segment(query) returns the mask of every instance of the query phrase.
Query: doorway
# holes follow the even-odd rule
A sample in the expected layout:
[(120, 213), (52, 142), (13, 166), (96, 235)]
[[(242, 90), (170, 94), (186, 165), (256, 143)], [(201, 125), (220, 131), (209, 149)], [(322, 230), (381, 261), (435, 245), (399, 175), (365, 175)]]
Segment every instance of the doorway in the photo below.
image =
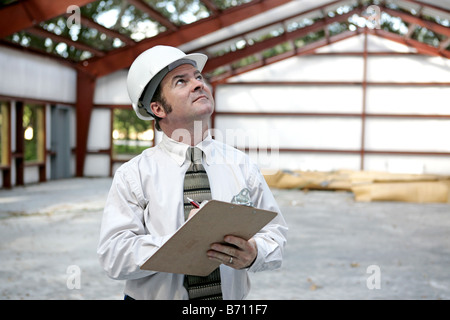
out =
[(70, 112), (70, 108), (66, 106), (57, 105), (51, 107), (51, 179), (63, 179), (71, 177), (71, 142), (70, 135), (71, 131)]

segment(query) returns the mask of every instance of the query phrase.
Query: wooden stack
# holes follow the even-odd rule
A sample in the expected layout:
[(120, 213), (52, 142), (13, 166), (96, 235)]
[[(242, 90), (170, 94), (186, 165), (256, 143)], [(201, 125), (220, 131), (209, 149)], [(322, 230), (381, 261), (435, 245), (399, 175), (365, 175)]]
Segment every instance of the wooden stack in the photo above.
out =
[(353, 192), (356, 201), (399, 201), (419, 203), (450, 203), (450, 176), (422, 174), (402, 174), (382, 172), (340, 170), (332, 172), (300, 171), (279, 171), (274, 174), (270, 174), (264, 175), (269, 187), (284, 189), (321, 190), (341, 190)]

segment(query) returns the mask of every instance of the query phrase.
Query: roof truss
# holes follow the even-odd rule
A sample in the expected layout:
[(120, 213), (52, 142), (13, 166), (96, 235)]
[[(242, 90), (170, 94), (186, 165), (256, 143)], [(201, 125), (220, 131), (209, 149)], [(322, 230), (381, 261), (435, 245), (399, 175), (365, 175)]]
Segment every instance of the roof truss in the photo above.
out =
[[(158, 26), (159, 33), (139, 41), (114, 29), (100, 24), (91, 17), (81, 16), (81, 26), (110, 38), (120, 44), (106, 49), (92, 42), (88, 44), (72, 39), (67, 34), (57, 34), (45, 29), (42, 23), (52, 19), (67, 18), (67, 10), (70, 5), (87, 8), (95, 0), (19, 0), (21, 1), (0, 2), (0, 43), (49, 56), (77, 69), (77, 86), (76, 111), (77, 125), (76, 176), (83, 176), (84, 161), (87, 151), (87, 141), (91, 113), (94, 106), (93, 101), (96, 78), (130, 66), (133, 60), (144, 50), (158, 44), (180, 46), (290, 2), (290, 0), (235, 0), (240, 4), (229, 8), (219, 7), (224, 1), (212, 0), (196, 0), (207, 8), (209, 16), (191, 23), (177, 24), (169, 17), (148, 4), (150, 0), (109, 0), (125, 5), (129, 4), (152, 19)], [(319, 48), (365, 32), (410, 46), (420, 53), (450, 58), (450, 48), (449, 19), (445, 25), (424, 16), (421, 11), (432, 11), (450, 15), (449, 9), (414, 0), (336, 0), (271, 23), (262, 23), (257, 27), (238, 34), (232, 31), (230, 37), (203, 47), (197, 46), (191, 50), (206, 52), (210, 58), (204, 70), (212, 82), (224, 81), (231, 76), (245, 72), (297, 55), (314, 53)], [(41, 48), (35, 48), (11, 41), (10, 36), (16, 33), (31, 34), (42, 41), (65, 45), (86, 55), (77, 60), (65, 59)], [(398, 32), (388, 26), (372, 29), (367, 26), (360, 26), (354, 20), (365, 16), (367, 10), (372, 4), (381, 9), (381, 19), (384, 14), (397, 18), (406, 31)], [(417, 12), (405, 8), (405, 3), (413, 5)], [(431, 33), (435, 43), (426, 41), (426, 36)], [(226, 48), (217, 54), (216, 48)], [(295, 0), (300, 6), (303, 0)]]
[(185, 43), (199, 38), (203, 36), (264, 12), (286, 3), (291, 0), (262, 0), (255, 1), (225, 10), (211, 17), (198, 21), (194, 23), (182, 26), (175, 30), (170, 30), (154, 37), (140, 42), (132, 47), (127, 47), (113, 51), (100, 58), (94, 58), (88, 61), (82, 63), (83, 70), (96, 76), (102, 76), (114, 71), (129, 67), (136, 57), (144, 50), (158, 44), (169, 45), (177, 47)]
[[(208, 54), (210, 58), (205, 69), (212, 81), (246, 70), (295, 55), (310, 53), (322, 46), (359, 34), (364, 28), (369, 33), (412, 47), (419, 53), (450, 58), (450, 30), (447, 19), (447, 25), (426, 18), (421, 12), (425, 9), (450, 15), (450, 10), (416, 0), (388, 1), (352, 0), (337, 0), (258, 27), (239, 34), (233, 34), (229, 38), (194, 49)], [(209, 11), (209, 17), (184, 25), (177, 25), (160, 12), (143, 0), (124, 0), (143, 12), (166, 29), (162, 33), (138, 42), (112, 28), (108, 28), (96, 22), (91, 18), (81, 15), (81, 24), (88, 28), (94, 29), (112, 39), (121, 40), (122, 46), (106, 51), (49, 31), (41, 27), (39, 23), (59, 16), (68, 17), (67, 9), (70, 5), (85, 6), (94, 0), (25, 0), (15, 2), (0, 9), (0, 41), (4, 44), (20, 48), (20, 45), (4, 40), (6, 36), (23, 31), (29, 34), (58, 43), (64, 43), (68, 46), (89, 53), (89, 57), (78, 61), (71, 61), (51, 54), (41, 49), (26, 48), (26, 50), (52, 56), (60, 61), (64, 60), (79, 70), (95, 78), (128, 67), (140, 52), (156, 44), (179, 46), (289, 2), (291, 0), (256, 0), (223, 10), (219, 8), (215, 0), (200, 0)], [(381, 17), (385, 14), (400, 20), (407, 28), (406, 33), (394, 32), (388, 28), (365, 28), (352, 24), (355, 17), (367, 17), (367, 9), (374, 4), (381, 9)], [(290, 31), (288, 22), (307, 17), (315, 14), (314, 22)], [(418, 38), (417, 34), (425, 32), (432, 33), (440, 41), (431, 44)], [(235, 46), (227, 52), (217, 55), (212, 52), (212, 48), (219, 47), (228, 42)], [(315, 41), (299, 46), (300, 40), (314, 34), (319, 35)], [(267, 56), (267, 52), (285, 46), (278, 53)], [(263, 40), (253, 41), (253, 34), (260, 34)], [(347, 6), (352, 9), (339, 13), (337, 9)], [(333, 28), (341, 26), (338, 34), (333, 33)], [(405, 4), (410, 4), (416, 10), (409, 10)], [(247, 63), (239, 63), (247, 59)]]
[(83, 6), (94, 1), (95, 0), (60, 0), (56, 1), (52, 0), (27, 0), (25, 1), (19, 1), (3, 8), (0, 11), (0, 38), (3, 38), (16, 32), (22, 30), (32, 27), (41, 22), (66, 13), (68, 6), (75, 5), (79, 7)]
[[(228, 78), (268, 64), (298, 55), (314, 53), (317, 48), (366, 32), (413, 48), (420, 54), (450, 58), (450, 28), (428, 20), (423, 19), (419, 16), (415, 16), (402, 10), (395, 10), (383, 5), (378, 6), (382, 13), (386, 13), (392, 17), (399, 17), (403, 23), (408, 23), (408, 33), (400, 34), (381, 28), (367, 28), (355, 27), (353, 31), (344, 29), (339, 35), (330, 36), (330, 26), (337, 23), (348, 23), (349, 19), (355, 15), (360, 16), (367, 14), (368, 6), (359, 5), (349, 12), (329, 18), (325, 13), (323, 18), (306, 27), (288, 33), (286, 27), (287, 21), (295, 17), (289, 17), (258, 29), (261, 29), (282, 24), (284, 30), (280, 35), (251, 45), (245, 44), (239, 49), (217, 57), (210, 58), (204, 72), (213, 72), (218, 69), (222, 68), (222, 74), (211, 76), (211, 82), (223, 82)], [(413, 38), (412, 37), (415, 32), (422, 29), (427, 30), (439, 35), (442, 39), (436, 47)], [(295, 41), (311, 33), (323, 31), (323, 36), (313, 43), (300, 47), (295, 45)], [(291, 44), (287, 50), (269, 58), (265, 58), (262, 54), (267, 49), (287, 43)], [(225, 40), (224, 42), (229, 42), (233, 40), (247, 39), (249, 34), (258, 30), (255, 29)], [(246, 59), (251, 56), (255, 56), (254, 61), (245, 66), (233, 66), (234, 62)], [(308, 11), (320, 11), (324, 12), (328, 4)], [(426, 6), (420, 1), (410, 1), (421, 6)], [(450, 13), (446, 9), (438, 8), (443, 12)], [(202, 50), (208, 50), (205, 46)]]

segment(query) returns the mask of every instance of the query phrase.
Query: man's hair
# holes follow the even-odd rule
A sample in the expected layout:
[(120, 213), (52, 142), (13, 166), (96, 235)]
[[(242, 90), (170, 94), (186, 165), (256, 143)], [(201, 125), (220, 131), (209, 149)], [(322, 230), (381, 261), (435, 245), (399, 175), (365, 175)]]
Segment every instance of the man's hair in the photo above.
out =
[[(170, 106), (165, 99), (162, 94), (161, 85), (158, 85), (152, 98), (151, 102), (157, 102), (161, 104), (166, 114), (169, 114), (172, 110), (171, 104)], [(153, 116), (155, 120), (155, 127), (157, 131), (162, 131), (159, 122), (163, 118), (158, 117), (154, 114)]]

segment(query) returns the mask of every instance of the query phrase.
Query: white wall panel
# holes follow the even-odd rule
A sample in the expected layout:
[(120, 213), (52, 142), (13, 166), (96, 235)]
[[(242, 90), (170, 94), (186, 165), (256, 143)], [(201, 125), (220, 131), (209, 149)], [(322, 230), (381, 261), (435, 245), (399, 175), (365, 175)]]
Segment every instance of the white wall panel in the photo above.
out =
[(38, 166), (25, 166), (24, 169), (24, 175), (23, 180), (24, 178), (24, 184), (28, 184), (35, 183), (39, 182), (39, 170)]
[[(274, 112), (361, 113), (363, 103), (362, 86), (322, 85), (254, 85), (244, 83), (254, 81), (282, 82), (347, 81), (362, 81), (363, 66), (361, 57), (329, 56), (324, 55), (291, 58), (232, 78), (230, 82), (240, 82), (239, 86), (217, 86), (216, 91), (216, 110), (222, 112)], [(368, 85), (366, 93), (366, 112), (372, 114), (450, 115), (450, 87), (440, 85), (432, 86), (435, 82), (450, 82), (450, 60), (435, 57), (404, 55), (406, 56), (368, 56), (367, 82), (404, 82), (404, 85)], [(214, 125), (222, 132), (240, 132), (241, 140), (228, 141), (229, 144), (248, 147), (264, 146), (276, 140), (280, 148), (308, 149), (357, 150), (361, 149), (361, 117), (302, 117), (217, 115)], [(373, 151), (412, 152), (450, 152), (450, 120), (435, 118), (401, 118), (367, 117), (365, 131), (365, 149)], [(448, 156), (425, 155), (419, 156), (364, 154), (364, 169), (397, 172), (450, 174), (450, 161)], [(350, 169), (359, 170), (361, 162), (360, 154), (281, 152), (276, 160), (279, 169), (322, 170)], [(414, 52), (410, 48), (373, 36), (368, 36), (368, 47), (370, 51)], [(345, 51), (351, 47), (357, 52), (364, 36), (358, 36), (319, 50), (323, 52)], [(407, 85), (411, 82), (431, 83), (428, 85)]]
[(92, 177), (105, 176), (109, 176), (110, 159), (109, 155), (97, 154), (87, 154), (85, 159), (84, 176)]
[[(405, 52), (403, 53), (410, 52), (416, 52), (417, 50), (413, 48), (407, 46), (396, 42), (379, 37), (378, 36), (368, 35), (367, 48), (369, 52)], [(364, 35), (360, 35), (361, 42), (365, 41), (364, 40)]]
[(434, 174), (438, 174), (449, 175), (450, 171), (450, 160), (448, 156), (426, 156), (404, 155), (365, 155), (365, 169), (375, 171), (384, 171), (396, 173)]
[(355, 56), (336, 56), (331, 58), (327, 56), (300, 56), (284, 60), (267, 66), (263, 68), (257, 69), (244, 74), (232, 78), (229, 82), (240, 81), (362, 81), (363, 73), (363, 58)]
[(316, 52), (321, 53), (347, 52), (363, 52), (364, 48), (364, 40), (363, 35), (360, 35), (336, 42), (324, 47), (322, 47), (316, 50)]
[[(329, 45), (318, 49), (315, 51), (321, 53), (344, 52), (364, 52), (364, 33), (338, 42), (333, 43)], [(416, 52), (416, 50), (405, 45), (373, 35), (368, 35), (367, 48), (369, 52)]]
[(368, 58), (367, 73), (368, 81), (377, 82), (450, 82), (450, 59), (447, 59), (439, 57), (415, 56), (369, 56)]
[(0, 47), (0, 94), (8, 96), (28, 98), (43, 100), (56, 101), (74, 103), (76, 99), (76, 70), (62, 65), (48, 58), (44, 58), (36, 55), (26, 53), (8, 48)]
[(247, 85), (243, 84), (238, 86), (218, 86), (216, 92), (216, 111), (235, 112), (302, 112), (345, 113), (357, 113), (362, 111), (362, 91), (360, 86), (323, 86), (269, 85)]
[(366, 149), (371, 150), (412, 151), (435, 152), (450, 152), (450, 120), (411, 119), (391, 119), (369, 118), (366, 123), (366, 139), (365, 143)]
[(360, 170), (360, 156), (356, 154), (335, 154), (331, 153), (327, 154), (323, 153), (308, 153), (288, 152), (284, 152), (279, 154), (277, 167), (261, 167), (264, 169), (270, 169), (274, 170), (278, 169), (283, 170), (292, 170), (331, 171), (343, 169), (354, 170)]
[(216, 116), (215, 128), (225, 137), (225, 143), (242, 147), (274, 146), (278, 143), (280, 148), (323, 149), (336, 149), (340, 150), (344, 149), (357, 150), (360, 148), (361, 124), (361, 120), (357, 118), (299, 117), (262, 117)]
[(131, 104), (130, 100), (128, 95), (126, 82), (128, 70), (121, 70), (111, 74), (97, 79), (96, 84), (94, 96), (94, 104)]
[(111, 110), (107, 109), (94, 109), (91, 116), (88, 137), (87, 150), (94, 151), (104, 149), (110, 149), (111, 121)]
[(406, 86), (402, 87), (376, 86), (367, 86), (367, 95), (366, 112), (371, 113), (398, 114), (427, 114), (450, 115), (450, 87), (440, 87)]

